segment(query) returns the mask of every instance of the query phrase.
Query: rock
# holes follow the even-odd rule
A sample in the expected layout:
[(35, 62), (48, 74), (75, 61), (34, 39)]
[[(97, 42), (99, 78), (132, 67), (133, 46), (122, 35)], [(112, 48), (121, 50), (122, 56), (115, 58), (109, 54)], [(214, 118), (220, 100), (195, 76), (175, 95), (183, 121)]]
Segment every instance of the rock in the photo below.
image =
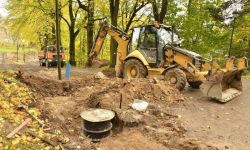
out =
[(165, 125), (168, 127), (173, 127), (175, 126), (171, 123), (166, 122)]
[(225, 149), (229, 149), (229, 147), (227, 146), (225, 146)]
[(94, 78), (99, 79), (107, 79), (107, 77), (101, 72), (99, 72), (95, 74)]
[(157, 84), (159, 83), (159, 80), (155, 77), (154, 76), (153, 81), (156, 85)]
[(168, 146), (168, 140), (164, 140), (163, 143), (164, 146)]
[(126, 110), (128, 111), (123, 111), (120, 116), (121, 120), (124, 121), (124, 125), (128, 127), (135, 127), (139, 125), (139, 124), (142, 120), (142, 115), (140, 115), (137, 111), (133, 110)]

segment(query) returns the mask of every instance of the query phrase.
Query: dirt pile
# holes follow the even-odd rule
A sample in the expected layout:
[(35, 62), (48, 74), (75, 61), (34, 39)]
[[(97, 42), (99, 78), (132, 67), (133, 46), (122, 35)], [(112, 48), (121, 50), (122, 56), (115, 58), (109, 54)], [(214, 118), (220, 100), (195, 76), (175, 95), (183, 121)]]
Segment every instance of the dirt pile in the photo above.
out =
[(110, 78), (115, 77), (116, 77), (116, 72), (114, 68), (106, 68), (108, 69), (105, 69), (101, 72), (106, 76)]
[(85, 78), (85, 80), (82, 80), (74, 79), (71, 81), (65, 80), (61, 81), (48, 76), (46, 77), (40, 75), (34, 74), (24, 73), (20, 72), (20, 73), (16, 75), (16, 78), (30, 87), (31, 91), (32, 91), (39, 95), (39, 96), (46, 97), (63, 96), (67, 96), (73, 93), (80, 87), (88, 85), (89, 84), (85, 84), (86, 82), (84, 81), (89, 79)]
[(76, 96), (81, 97), (86, 94), (90, 96), (86, 99), (82, 99), (81, 101), (88, 104), (88, 106), (96, 108), (100, 107), (105, 108), (115, 108), (119, 107), (121, 98), (122, 95), (122, 106), (127, 106), (133, 103), (133, 99), (138, 99), (148, 101), (146, 102), (161, 103), (167, 105), (176, 102), (185, 100), (184, 94), (183, 96), (180, 91), (167, 85), (165, 81), (159, 81), (159, 83), (155, 83), (153, 79), (140, 79), (132, 80), (115, 78), (109, 79), (97, 79), (93, 77), (89, 79), (89, 81), (95, 83), (95, 86), (87, 86), (83, 88), (78, 89)]
[[(171, 108), (172, 104), (180, 103), (185, 103), (185, 98), (180, 91), (167, 85), (166, 82), (155, 79), (139, 79), (133, 80), (114, 78), (100, 78), (96, 75), (77, 78), (72, 77), (70, 82), (58, 81), (36, 75), (23, 74), (20, 79), (25, 83), (29, 84), (30, 88), (37, 93), (45, 96), (41, 108), (41, 119), (45, 121), (52, 129), (50, 132), (59, 132), (61, 138), (54, 139), (55, 144), (59, 142), (67, 149), (77, 149), (79, 146), (83, 149), (93, 149), (93, 147), (97, 147), (103, 150), (109, 149), (131, 149), (132, 147), (135, 149), (164, 149), (171, 148), (200, 149), (199, 146), (190, 146), (184, 142), (180, 144), (172, 139), (183, 137), (186, 130), (182, 125), (182, 120), (179, 116), (174, 114)], [(112, 132), (112, 136), (109, 137), (96, 144), (91, 143), (89, 139), (82, 134), (82, 124), (83, 120), (80, 116), (80, 112), (91, 107), (92, 108), (102, 108), (112, 110), (116, 112), (116, 116), (112, 121), (113, 125)], [(150, 104), (144, 113), (135, 110), (131, 107), (134, 99), (138, 99), (146, 101)], [(120, 101), (122, 105), (120, 109)], [(115, 148), (113, 146), (115, 142)]]

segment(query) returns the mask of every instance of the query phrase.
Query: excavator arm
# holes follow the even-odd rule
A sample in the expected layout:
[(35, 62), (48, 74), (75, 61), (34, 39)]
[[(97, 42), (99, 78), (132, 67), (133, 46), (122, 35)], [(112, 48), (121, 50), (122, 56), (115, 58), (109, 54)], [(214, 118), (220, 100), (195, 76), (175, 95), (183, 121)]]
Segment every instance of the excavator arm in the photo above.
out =
[(100, 26), (100, 27), (96, 36), (93, 46), (89, 55), (90, 60), (91, 59), (96, 58), (99, 54), (102, 48), (102, 46), (103, 44), (109, 29), (108, 22), (103, 22)]
[(117, 42), (119, 46), (119, 50), (117, 51), (116, 68), (117, 76), (120, 76), (122, 69), (123, 65), (123, 61), (127, 55), (127, 49), (130, 38), (130, 37), (131, 36), (115, 27), (111, 28), (106, 20), (104, 20), (100, 25), (100, 27), (97, 34), (91, 51), (89, 55), (90, 58), (92, 62), (100, 53), (101, 50), (105, 39), (107, 34), (108, 34), (117, 41)]

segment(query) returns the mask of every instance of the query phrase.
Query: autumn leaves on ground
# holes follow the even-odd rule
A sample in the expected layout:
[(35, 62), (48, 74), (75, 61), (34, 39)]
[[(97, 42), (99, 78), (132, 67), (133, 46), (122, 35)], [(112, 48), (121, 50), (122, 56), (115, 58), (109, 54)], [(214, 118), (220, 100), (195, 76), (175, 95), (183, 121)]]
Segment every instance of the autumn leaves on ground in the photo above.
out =
[[(0, 149), (37, 149), (44, 148), (48, 149), (51, 147), (47, 146), (38, 139), (31, 136), (24, 132), (29, 130), (35, 133), (40, 136), (46, 136), (50, 138), (57, 136), (56, 134), (48, 134), (44, 133), (42, 128), (40, 128), (39, 124), (34, 121), (30, 121), (23, 129), (24, 133), (18, 133), (7, 139), (6, 136), (26, 119), (30, 116), (24, 111), (20, 110), (19, 106), (28, 106), (33, 103), (37, 101), (37, 97), (30, 90), (26, 85), (21, 83), (14, 78), (14, 71), (0, 71), (0, 92), (1, 90), (0, 97), (0, 126), (1, 130), (0, 135), (1, 133), (0, 142)], [(37, 118), (40, 114), (39, 109), (34, 107), (29, 107), (29, 112), (33, 114)]]

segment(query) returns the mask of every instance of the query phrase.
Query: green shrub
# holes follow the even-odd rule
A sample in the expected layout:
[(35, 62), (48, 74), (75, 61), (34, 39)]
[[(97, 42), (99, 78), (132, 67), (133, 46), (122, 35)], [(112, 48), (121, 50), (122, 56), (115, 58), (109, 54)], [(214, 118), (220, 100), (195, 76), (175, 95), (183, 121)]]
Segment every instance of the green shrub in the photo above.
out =
[(244, 70), (243, 75), (244, 76), (250, 76), (250, 70)]

